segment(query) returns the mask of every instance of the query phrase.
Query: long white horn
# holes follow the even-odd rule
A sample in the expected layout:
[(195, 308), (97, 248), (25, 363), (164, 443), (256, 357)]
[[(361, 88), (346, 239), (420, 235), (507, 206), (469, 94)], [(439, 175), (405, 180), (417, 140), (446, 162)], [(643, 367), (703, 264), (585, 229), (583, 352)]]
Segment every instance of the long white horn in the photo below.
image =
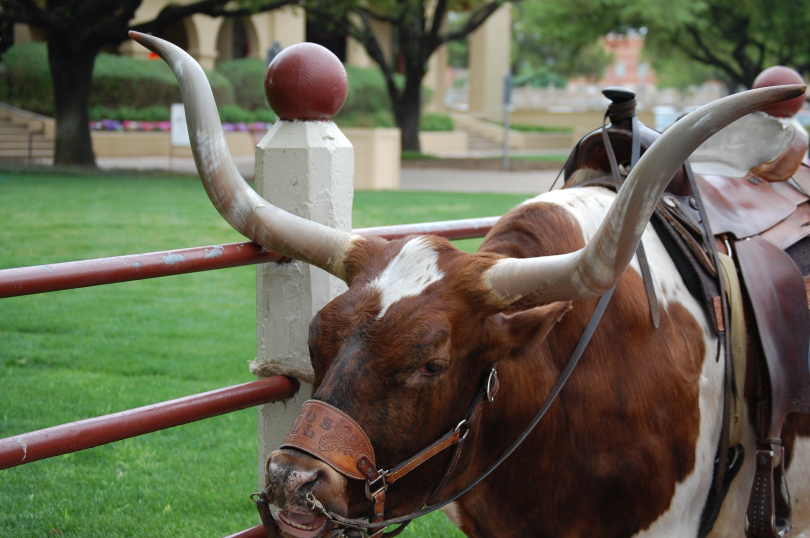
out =
[(484, 273), (484, 279), (492, 290), (490, 301), (496, 306), (505, 307), (522, 297), (533, 293), (539, 294), (541, 302), (585, 299), (599, 296), (605, 293), (620, 279), (630, 262), (659, 198), (675, 173), (696, 148), (715, 133), (745, 115), (773, 104), (802, 95), (807, 88), (803, 84), (763, 88), (732, 95), (703, 106), (684, 117), (666, 131), (642, 156), (621, 188), (605, 219), (590, 242), (581, 250), (568, 254), (526, 259), (509, 258), (498, 261)]
[(187, 119), (193, 157), (207, 194), (223, 218), (242, 234), (266, 248), (319, 267), (346, 281), (344, 257), (352, 242), (364, 239), (360, 236), (336, 230), (286, 212), (266, 201), (250, 188), (235, 166), (224, 137), (214, 98), (208, 80), (199, 64), (182, 49), (163, 40), (130, 30), (130, 37), (158, 55), (171, 67), (179, 82)]

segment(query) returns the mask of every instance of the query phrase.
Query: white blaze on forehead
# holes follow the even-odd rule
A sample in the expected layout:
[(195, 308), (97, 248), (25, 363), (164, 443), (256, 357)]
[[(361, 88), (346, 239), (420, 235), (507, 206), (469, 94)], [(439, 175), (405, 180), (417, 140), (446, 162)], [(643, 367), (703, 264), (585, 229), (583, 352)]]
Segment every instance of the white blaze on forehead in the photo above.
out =
[(438, 254), (432, 247), (428, 238), (424, 237), (419, 237), (408, 242), (389, 264), (368, 286), (377, 290), (381, 296), (381, 310), (377, 318), (382, 318), (390, 306), (402, 298), (419, 295), (431, 284), (441, 279), (444, 275), (438, 266)]

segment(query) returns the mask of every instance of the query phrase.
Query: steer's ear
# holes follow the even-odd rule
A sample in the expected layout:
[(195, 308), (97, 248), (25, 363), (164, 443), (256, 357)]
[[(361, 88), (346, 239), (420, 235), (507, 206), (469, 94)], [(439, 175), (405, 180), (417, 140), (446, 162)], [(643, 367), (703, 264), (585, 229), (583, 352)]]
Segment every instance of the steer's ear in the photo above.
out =
[(570, 300), (552, 303), (511, 314), (497, 314), (498, 320), (508, 333), (510, 343), (513, 349), (525, 347), (534, 343), (539, 343), (545, 340), (551, 330), (564, 316), (572, 308), (573, 304)]

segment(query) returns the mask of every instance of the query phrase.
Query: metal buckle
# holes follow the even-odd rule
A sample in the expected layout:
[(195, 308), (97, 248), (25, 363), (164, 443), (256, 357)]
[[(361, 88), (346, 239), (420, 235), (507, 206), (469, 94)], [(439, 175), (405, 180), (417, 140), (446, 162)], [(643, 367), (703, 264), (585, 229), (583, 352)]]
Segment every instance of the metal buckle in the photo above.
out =
[(495, 392), (496, 394), (498, 384), (498, 380), (497, 371), (494, 365), (488, 377), (486, 390), (487, 392), (487, 398), (490, 403), (494, 402)]
[[(458, 432), (461, 428), (461, 427), (466, 425), (468, 421), (466, 418), (459, 422), (458, 424), (455, 428), (454, 431)], [(470, 429), (468, 426), (464, 434), (461, 438), (462, 440), (466, 438), (469, 433)]]
[[(387, 490), (388, 486), (385, 482), (385, 477), (389, 471), (378, 469), (379, 476), (373, 480), (367, 480), (365, 484), (365, 491), (366, 497), (370, 500), (374, 500), (374, 496), (380, 492)], [(382, 479), (382, 486), (374, 492), (372, 494), (371, 489), (372, 485), (376, 483)]]

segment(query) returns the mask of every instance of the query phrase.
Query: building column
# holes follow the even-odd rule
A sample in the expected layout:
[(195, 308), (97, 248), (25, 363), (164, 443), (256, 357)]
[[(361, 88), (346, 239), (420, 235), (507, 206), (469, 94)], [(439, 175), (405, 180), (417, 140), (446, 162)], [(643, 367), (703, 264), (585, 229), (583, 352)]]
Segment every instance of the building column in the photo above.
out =
[(511, 3), (506, 3), (493, 13), (470, 37), (469, 58), (469, 100), (470, 112), (490, 120), (499, 121), (503, 120), (503, 78), (510, 68), (511, 56)]
[(431, 100), (424, 105), (424, 111), (441, 113), (446, 112), (445, 97), (447, 86), (448, 50), (447, 45), (442, 45), (430, 57), (428, 63), (428, 70), (423, 80), (423, 84), (433, 92)]
[(256, 56), (266, 60), (268, 49), (277, 41), (282, 49), (294, 44), (306, 41), (306, 14), (304, 10), (296, 6), (290, 6), (275, 10), (250, 16), (257, 34), (259, 51)]
[(223, 23), (224, 19), (220, 17), (216, 18), (200, 14), (195, 14), (189, 18), (197, 37), (195, 46), (189, 41), (190, 48), (187, 52), (206, 70), (214, 70), (219, 55), (217, 43), (220, 28)]

